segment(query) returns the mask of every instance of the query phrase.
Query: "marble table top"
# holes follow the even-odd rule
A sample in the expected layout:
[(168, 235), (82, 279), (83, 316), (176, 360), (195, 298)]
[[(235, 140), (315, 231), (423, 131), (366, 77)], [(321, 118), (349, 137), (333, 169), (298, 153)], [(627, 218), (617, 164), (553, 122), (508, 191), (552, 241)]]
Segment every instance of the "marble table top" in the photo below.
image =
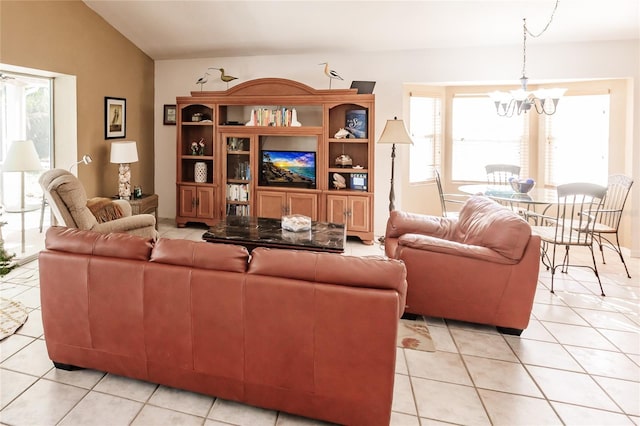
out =
[(202, 237), (205, 241), (219, 243), (231, 243), (245, 246), (250, 250), (256, 247), (289, 248), (307, 250), (343, 253), (346, 235), (345, 225), (332, 223), (312, 221), (310, 230), (297, 232), (289, 231), (282, 229), (280, 219), (265, 218), (245, 216), (227, 216), (226, 219), (211, 227)]

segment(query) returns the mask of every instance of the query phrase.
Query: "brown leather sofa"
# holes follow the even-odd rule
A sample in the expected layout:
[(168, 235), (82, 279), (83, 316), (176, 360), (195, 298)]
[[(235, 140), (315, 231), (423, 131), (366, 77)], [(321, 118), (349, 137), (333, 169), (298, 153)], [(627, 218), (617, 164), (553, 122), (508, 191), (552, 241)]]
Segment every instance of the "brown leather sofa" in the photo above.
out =
[(395, 369), (397, 325), (405, 304), (406, 270), (402, 262), (323, 253), (257, 248), (250, 255), (244, 247), (165, 238), (157, 241), (120, 233), (106, 234), (53, 226), (46, 233), (46, 248), (39, 255), (41, 302), (45, 339), (49, 355), (58, 368), (85, 367), (263, 407), (342, 424), (365, 425), (389, 425)]
[(385, 239), (385, 251), (388, 257), (405, 261), (408, 285), (406, 312), (410, 313), (497, 326), (501, 332), (518, 335), (528, 326), (536, 288), (539, 271), (540, 238), (531, 234), (531, 228), (527, 222), (511, 210), (486, 197), (472, 196), (463, 206), (457, 219), (392, 211), (388, 220)]

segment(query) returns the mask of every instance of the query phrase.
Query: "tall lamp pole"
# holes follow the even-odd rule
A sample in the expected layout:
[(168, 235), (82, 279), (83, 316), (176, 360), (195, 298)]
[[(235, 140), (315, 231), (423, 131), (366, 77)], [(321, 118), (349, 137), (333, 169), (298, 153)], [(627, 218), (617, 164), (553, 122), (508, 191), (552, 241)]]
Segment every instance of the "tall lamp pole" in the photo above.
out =
[(389, 211), (393, 211), (395, 207), (394, 176), (394, 166), (396, 154), (396, 144), (411, 144), (413, 143), (405, 127), (403, 120), (399, 120), (395, 116), (393, 120), (388, 120), (378, 142), (380, 144), (392, 144), (391, 159), (391, 174), (389, 200)]

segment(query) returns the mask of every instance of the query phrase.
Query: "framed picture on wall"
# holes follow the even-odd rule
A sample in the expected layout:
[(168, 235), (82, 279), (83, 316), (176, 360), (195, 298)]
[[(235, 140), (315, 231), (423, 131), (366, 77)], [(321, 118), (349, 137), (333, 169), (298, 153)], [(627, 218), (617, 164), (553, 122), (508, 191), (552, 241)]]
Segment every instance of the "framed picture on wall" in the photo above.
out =
[(105, 139), (123, 138), (126, 137), (126, 99), (122, 98), (105, 97)]
[(176, 125), (176, 105), (172, 105), (166, 104), (164, 106), (163, 120), (163, 124), (166, 125)]

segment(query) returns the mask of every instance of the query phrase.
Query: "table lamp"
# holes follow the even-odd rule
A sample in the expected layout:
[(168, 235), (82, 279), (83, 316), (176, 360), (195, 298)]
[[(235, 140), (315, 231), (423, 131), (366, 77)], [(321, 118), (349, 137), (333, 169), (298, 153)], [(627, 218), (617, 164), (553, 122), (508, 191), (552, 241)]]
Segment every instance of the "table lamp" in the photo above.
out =
[(131, 196), (131, 185), (130, 180), (131, 178), (130, 163), (138, 161), (137, 145), (135, 141), (120, 141), (111, 143), (110, 162), (119, 164), (119, 170), (118, 187), (119, 189), (118, 194), (120, 199), (130, 200)]
[(387, 120), (384, 130), (378, 141), (379, 144), (392, 144), (391, 163), (391, 175), (389, 201), (389, 211), (395, 210), (394, 177), (395, 145), (396, 144), (413, 144), (404, 124), (403, 120), (399, 120), (395, 116), (393, 120)]
[(4, 162), (2, 168), (3, 172), (21, 172), (21, 181), (20, 186), (21, 190), (20, 197), (20, 207), (17, 211), (21, 213), (21, 243), (22, 253), (25, 253), (25, 236), (24, 215), (26, 211), (24, 192), (25, 181), (24, 172), (38, 171), (42, 170), (39, 156), (32, 141), (30, 140), (23, 140), (19, 141), (14, 141), (9, 148)]

